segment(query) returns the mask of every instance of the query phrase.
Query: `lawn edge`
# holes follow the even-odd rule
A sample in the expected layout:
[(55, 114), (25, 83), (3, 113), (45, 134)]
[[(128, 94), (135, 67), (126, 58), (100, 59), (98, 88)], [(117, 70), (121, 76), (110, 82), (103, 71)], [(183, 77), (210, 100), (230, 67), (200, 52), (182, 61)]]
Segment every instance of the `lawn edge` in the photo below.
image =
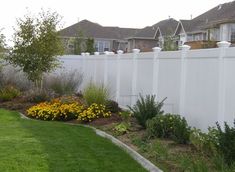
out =
[[(109, 139), (110, 141), (124, 150), (135, 160), (144, 168), (150, 172), (164, 172), (161, 170), (156, 166), (148, 160), (131, 148), (127, 145), (122, 142), (116, 138), (109, 134), (94, 127), (87, 125), (81, 124), (77, 124), (65, 122), (65, 124), (72, 125), (76, 125), (85, 127), (90, 128), (95, 131), (96, 134), (101, 137)], [(21, 118), (29, 120), (34, 120), (36, 119), (29, 118), (25, 115), (24, 114), (19, 112)]]

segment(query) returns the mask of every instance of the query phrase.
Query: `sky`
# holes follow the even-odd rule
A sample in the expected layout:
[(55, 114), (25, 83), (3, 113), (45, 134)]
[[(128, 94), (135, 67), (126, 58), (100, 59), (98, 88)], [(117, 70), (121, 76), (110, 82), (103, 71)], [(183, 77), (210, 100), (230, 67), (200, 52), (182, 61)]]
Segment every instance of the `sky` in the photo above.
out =
[(11, 42), (13, 33), (14, 33), (13, 27), (16, 27), (16, 19), (21, 18), (29, 12), (33, 14), (36, 14), (42, 10), (40, 9), (55, 11), (61, 15), (62, 19), (61, 23), (63, 28), (67, 27), (84, 19), (86, 19), (104, 26), (115, 26), (131, 28), (142, 28), (146, 26), (150, 26), (160, 21), (170, 17), (177, 20), (182, 19), (188, 19), (193, 18), (199, 15), (220, 4), (232, 1), (233, 0), (161, 0), (5, 0), (1, 3), (0, 18), (0, 29), (3, 28), (2, 33), (7, 37), (7, 42)]

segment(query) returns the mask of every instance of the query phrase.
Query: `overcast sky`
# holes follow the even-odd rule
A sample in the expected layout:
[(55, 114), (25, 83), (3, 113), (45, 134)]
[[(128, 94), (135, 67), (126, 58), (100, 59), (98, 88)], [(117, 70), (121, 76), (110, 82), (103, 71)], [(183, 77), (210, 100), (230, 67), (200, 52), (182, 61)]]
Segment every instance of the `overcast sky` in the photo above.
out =
[(190, 19), (191, 15), (195, 17), (222, 3), (230, 2), (232, 0), (162, 0), (5, 0), (1, 2), (0, 19), (0, 28), (4, 28), (3, 32), (7, 37), (7, 39), (11, 39), (13, 32), (12, 26), (16, 26), (16, 18), (22, 18), (27, 12), (27, 10), (35, 14), (39, 12), (42, 7), (44, 10), (50, 9), (59, 13), (63, 17), (62, 22), (63, 27), (66, 27), (84, 19), (87, 19), (105, 26), (114, 26), (134, 28), (141, 28), (152, 25), (161, 20), (167, 19), (169, 16), (178, 20), (181, 19)]

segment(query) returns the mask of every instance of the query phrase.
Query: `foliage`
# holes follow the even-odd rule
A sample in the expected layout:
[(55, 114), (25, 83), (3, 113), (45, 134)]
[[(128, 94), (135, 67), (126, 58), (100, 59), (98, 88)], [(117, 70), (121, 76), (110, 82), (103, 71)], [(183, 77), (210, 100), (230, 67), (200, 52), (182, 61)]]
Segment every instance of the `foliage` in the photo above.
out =
[(44, 102), (39, 104), (32, 107), (27, 110), (27, 115), (30, 117), (43, 120), (52, 120), (65, 121), (77, 118), (78, 114), (82, 112), (84, 107), (77, 101), (72, 98), (61, 99), (57, 98), (59, 99), (54, 99), (50, 102)]
[(74, 53), (75, 55), (79, 55), (83, 52), (81, 51), (84, 51), (85, 47), (84, 43), (85, 45), (85, 41), (84, 36), (82, 32), (83, 31), (78, 31), (78, 35), (75, 37), (73, 43), (74, 41)]
[(45, 101), (49, 101), (52, 97), (53, 96), (49, 94), (51, 93), (46, 90), (42, 90), (37, 88), (35, 88), (30, 90), (27, 93), (26, 98), (25, 96), (26, 100), (27, 101), (33, 103), (40, 103)]
[(122, 111), (120, 112), (119, 113), (120, 117), (121, 115), (122, 121), (122, 122), (115, 126), (114, 129), (118, 134), (123, 134), (127, 133), (127, 132), (129, 129), (131, 125), (130, 121), (131, 113), (128, 111)]
[(225, 121), (224, 126), (224, 130), (222, 130), (218, 122), (216, 123), (218, 131), (218, 147), (217, 147), (219, 152), (223, 155), (225, 162), (229, 165), (234, 165), (235, 161), (235, 119), (234, 122), (234, 127), (230, 127)]
[(0, 101), (7, 101), (11, 100), (16, 97), (20, 95), (20, 91), (12, 86), (7, 86), (3, 87), (0, 91)]
[(5, 37), (1, 32), (1, 29), (0, 31), (0, 69), (1, 67), (1, 58), (3, 58), (4, 54), (6, 48)]
[(60, 21), (59, 15), (56, 12), (52, 13), (48, 11), (46, 12), (42, 11), (38, 16), (38, 18), (31, 17), (30, 15), (26, 15), (24, 19), (17, 19), (18, 30), (17, 28), (14, 35), (14, 46), (7, 60), (12, 64), (21, 68), (27, 75), (28, 79), (32, 81), (39, 87), (41, 82), (43, 73), (52, 72), (59, 64), (56, 56), (62, 54), (62, 45), (57, 33), (56, 28)]
[(83, 111), (78, 114), (78, 120), (85, 122), (90, 122), (95, 119), (103, 117), (109, 117), (111, 116), (111, 112), (110, 111), (106, 111), (105, 105), (93, 103), (93, 104)]
[(27, 91), (31, 89), (32, 89), (33, 85), (27, 78), (24, 73), (10, 66), (5, 66), (0, 74), (0, 78), (1, 82), (0, 85), (10, 85), (23, 92), (23, 91)]
[(120, 117), (121, 116), (123, 122), (127, 123), (131, 123), (130, 122), (131, 113), (128, 111), (122, 111), (120, 112), (119, 113)]
[(133, 116), (137, 119), (138, 123), (143, 127), (146, 128), (146, 121), (150, 119), (151, 119), (156, 116), (164, 113), (163, 109), (162, 111), (163, 102), (164, 102), (166, 98), (164, 99), (160, 102), (155, 102), (155, 96), (153, 95), (148, 95), (144, 98), (141, 94), (140, 96), (140, 100), (139, 98), (136, 103), (133, 107), (128, 106), (130, 110), (133, 114)]
[(1, 89), (3, 77), (2, 74), (2, 59), (4, 58), (5, 44), (5, 36), (4, 35), (0, 33), (0, 87)]
[(94, 45), (94, 39), (92, 38), (88, 38), (86, 41), (86, 52), (89, 52), (90, 54), (94, 54), (95, 50)]
[(164, 37), (163, 51), (176, 51), (178, 49), (177, 46), (172, 37), (168, 36)]
[(167, 114), (165, 115), (158, 115), (147, 121), (147, 132), (150, 137), (169, 138), (170, 138), (177, 142), (178, 143), (188, 143), (190, 134), (190, 127), (189, 127), (185, 118), (182, 118), (178, 115)]
[(115, 126), (114, 128), (117, 133), (118, 131), (118, 134), (123, 134), (127, 133), (128, 130), (130, 126), (128, 123), (122, 122), (121, 123)]
[(45, 79), (43, 83), (44, 84), (44, 88), (52, 91), (58, 96), (66, 95), (70, 95), (76, 93), (77, 91), (77, 90), (81, 84), (83, 79), (83, 76), (75, 71), (71, 71), (67, 72), (62, 72), (58, 75), (52, 75), (45, 77)]
[(190, 143), (199, 151), (206, 154), (211, 155), (217, 156), (218, 155), (217, 148), (216, 148), (218, 144), (218, 131), (217, 129), (213, 127), (209, 127), (208, 129), (208, 133), (204, 133), (199, 129), (194, 128), (191, 130), (190, 137)]
[(120, 111), (120, 109), (117, 102), (112, 100), (107, 100), (105, 104), (107, 110), (113, 113), (116, 113)]
[(83, 96), (85, 100), (88, 105), (89, 106), (94, 103), (98, 104), (102, 104), (105, 105), (107, 100), (108, 100), (109, 96), (109, 92), (107, 88), (103, 85), (97, 85), (94, 83), (90, 82), (86, 88), (84, 89)]

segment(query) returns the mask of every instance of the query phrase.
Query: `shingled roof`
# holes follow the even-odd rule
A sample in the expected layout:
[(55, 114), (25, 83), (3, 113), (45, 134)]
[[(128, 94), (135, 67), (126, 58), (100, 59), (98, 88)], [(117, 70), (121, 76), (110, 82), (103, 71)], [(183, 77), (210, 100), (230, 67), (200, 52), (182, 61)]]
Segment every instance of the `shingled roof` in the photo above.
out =
[(81, 30), (85, 37), (101, 38), (110, 39), (124, 39), (133, 35), (136, 34), (139, 29), (128, 28), (110, 27), (105, 27), (100, 25), (96, 23), (91, 22), (87, 20), (82, 20), (82, 21), (68, 27), (59, 31), (60, 36), (65, 37), (76, 37)]
[(235, 1), (234, 1), (226, 3), (222, 4), (221, 4), (202, 14), (198, 16), (191, 20), (180, 20), (184, 28), (185, 32), (193, 32), (202, 31), (202, 30), (207, 28), (214, 27), (219, 24), (231, 22), (235, 22)]
[(142, 29), (136, 34), (132, 37), (136, 38), (140, 38), (153, 39), (155, 35), (157, 30), (160, 29), (162, 36), (170, 35), (174, 34), (174, 32), (179, 22), (172, 18), (164, 20), (163, 20), (151, 26), (146, 27)]

